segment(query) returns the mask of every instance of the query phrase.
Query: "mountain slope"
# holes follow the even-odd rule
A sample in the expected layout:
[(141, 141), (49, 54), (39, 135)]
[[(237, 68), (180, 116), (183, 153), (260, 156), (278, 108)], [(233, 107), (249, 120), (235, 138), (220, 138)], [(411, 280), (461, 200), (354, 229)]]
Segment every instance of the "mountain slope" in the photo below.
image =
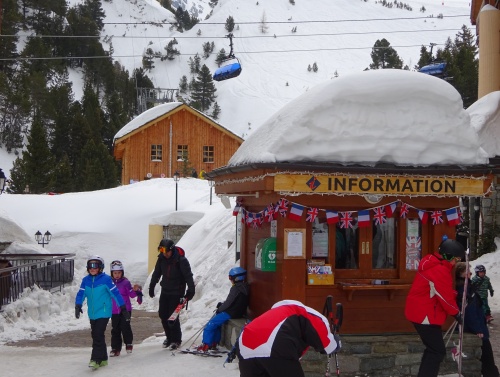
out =
[[(113, 0), (113, 2), (102, 1), (106, 16), (103, 36), (107, 42), (111, 38), (115, 58), (131, 72), (140, 67), (143, 52), (150, 47), (165, 54), (164, 47), (175, 37), (178, 42), (177, 48), (182, 54), (172, 61), (155, 61), (155, 67), (148, 73), (157, 88), (177, 88), (183, 74), (190, 80), (188, 61), (196, 53), (203, 55), (202, 43), (214, 42), (215, 48), (211, 58), (201, 60), (213, 73), (217, 67), (214, 61), (217, 52), (222, 48), (229, 52), (229, 44), (224, 26), (227, 16), (233, 16), (237, 26), (234, 32), (234, 51), (244, 68), (239, 78), (217, 83), (217, 100), (222, 109), (219, 122), (239, 135), (245, 137), (282, 106), (315, 85), (333, 77), (363, 70), (371, 63), (370, 50), (378, 39), (386, 38), (410, 68), (415, 66), (419, 58), (421, 46), (436, 43), (435, 49), (442, 47), (448, 37), (454, 38), (462, 25), (470, 25), (468, 1), (460, 0), (439, 1), (433, 0), (408, 1), (413, 10), (383, 7), (382, 2), (371, 0), (350, 1), (346, 0), (296, 0), (294, 6), (288, 1), (257, 1), (219, 0), (209, 20), (203, 20), (191, 30), (181, 33), (170, 29), (168, 23), (174, 20), (173, 15), (155, 0)], [(206, 1), (190, 1), (188, 6), (207, 10)], [(315, 73), (307, 70), (315, 61), (320, 69)], [(262, 19), (266, 19), (267, 33), (260, 32)], [(82, 0), (70, 0), (70, 5), (75, 5)], [(423, 5), (427, 11), (420, 12)], [(292, 33), (294, 26), (298, 31)]]

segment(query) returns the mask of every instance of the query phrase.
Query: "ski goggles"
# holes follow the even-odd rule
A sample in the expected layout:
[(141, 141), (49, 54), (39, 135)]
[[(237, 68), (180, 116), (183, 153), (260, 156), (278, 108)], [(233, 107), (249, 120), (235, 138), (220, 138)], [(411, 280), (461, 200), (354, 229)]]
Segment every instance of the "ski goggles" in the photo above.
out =
[(444, 254), (442, 255), (443, 259), (444, 259), (451, 262), (452, 261), (460, 262), (462, 259), (459, 257), (454, 256), (449, 254)]
[(99, 262), (92, 261), (87, 263), (87, 268), (90, 269), (100, 269), (101, 267), (101, 263)]
[(165, 253), (171, 251), (173, 250), (167, 250), (167, 248), (163, 246), (159, 246), (161, 247), (158, 247), (158, 251), (162, 253)]

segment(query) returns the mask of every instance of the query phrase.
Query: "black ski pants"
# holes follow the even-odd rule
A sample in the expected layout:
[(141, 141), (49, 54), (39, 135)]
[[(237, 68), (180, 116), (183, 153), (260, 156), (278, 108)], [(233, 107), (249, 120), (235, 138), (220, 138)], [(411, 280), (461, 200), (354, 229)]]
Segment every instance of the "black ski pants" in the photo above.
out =
[(240, 377), (284, 377), (282, 376), (291, 377), (303, 377), (305, 376), (300, 363), (298, 360), (294, 360), (271, 358), (265, 358), (255, 358), (245, 359), (239, 358), (239, 363)]
[[(130, 321), (126, 321), (122, 314), (113, 314), (111, 320), (112, 320), (111, 341), (111, 349), (114, 350), (121, 351), (122, 347), (122, 336), (125, 345), (133, 344), (133, 334)], [(131, 312), (128, 313), (131, 314)]]
[(98, 362), (108, 359), (107, 348), (105, 341), (105, 333), (109, 318), (98, 318), (100, 319), (90, 320), (92, 341), (92, 347), (91, 360)]
[(441, 326), (437, 325), (425, 325), (414, 323), (414, 326), (422, 341), (425, 347), (421, 361), (421, 363), (417, 377), (437, 377), (439, 372), (440, 365), (446, 355), (446, 349)]
[(182, 343), (182, 335), (179, 317), (172, 323), (169, 323), (168, 319), (175, 309), (180, 302), (181, 296), (177, 295), (168, 295), (161, 293), (159, 300), (159, 315), (166, 337), (169, 342), (175, 342)]
[(499, 377), (499, 371), (495, 363), (492, 347), (489, 339), (483, 339), (481, 350), (482, 350), (481, 360), (482, 364), (481, 372), (484, 377)]

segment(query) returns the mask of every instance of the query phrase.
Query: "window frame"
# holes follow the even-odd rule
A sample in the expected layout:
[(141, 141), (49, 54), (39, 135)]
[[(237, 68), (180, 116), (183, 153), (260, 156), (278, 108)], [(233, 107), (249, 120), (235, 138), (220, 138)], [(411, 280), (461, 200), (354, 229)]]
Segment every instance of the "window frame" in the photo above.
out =
[(150, 158), (152, 162), (159, 162), (163, 161), (163, 151), (162, 144), (151, 144), (150, 154)]
[(214, 163), (214, 146), (212, 145), (204, 145), (203, 148), (203, 152), (202, 156), (203, 160), (203, 163)]

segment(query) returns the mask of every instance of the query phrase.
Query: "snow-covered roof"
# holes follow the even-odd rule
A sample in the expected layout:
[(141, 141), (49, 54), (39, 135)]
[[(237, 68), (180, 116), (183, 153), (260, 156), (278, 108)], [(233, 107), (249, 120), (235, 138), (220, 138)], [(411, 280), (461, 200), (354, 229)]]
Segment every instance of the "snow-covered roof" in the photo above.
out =
[(369, 71), (339, 77), (319, 85), (292, 101), (272, 116), (244, 142), (229, 161), (229, 166), (263, 162), (333, 162), (346, 164), (355, 163), (369, 166), (381, 162), (405, 166), (454, 165), (474, 165), (488, 163), (488, 156), (482, 148), (476, 130), (471, 126), (469, 114), (464, 110), (461, 97), (454, 87), (445, 81), (422, 73), (399, 70), (386, 69)]
[(128, 123), (117, 132), (114, 138), (115, 140), (128, 134), (148, 123), (179, 107), (184, 104), (180, 102), (171, 102), (156, 106), (142, 113)]
[(489, 157), (492, 157), (500, 155), (500, 90), (489, 94), (483, 97), (477, 101), (466, 110), (470, 116), (471, 120), (471, 126), (475, 129), (479, 136), (480, 143), (483, 148), (487, 152)]

